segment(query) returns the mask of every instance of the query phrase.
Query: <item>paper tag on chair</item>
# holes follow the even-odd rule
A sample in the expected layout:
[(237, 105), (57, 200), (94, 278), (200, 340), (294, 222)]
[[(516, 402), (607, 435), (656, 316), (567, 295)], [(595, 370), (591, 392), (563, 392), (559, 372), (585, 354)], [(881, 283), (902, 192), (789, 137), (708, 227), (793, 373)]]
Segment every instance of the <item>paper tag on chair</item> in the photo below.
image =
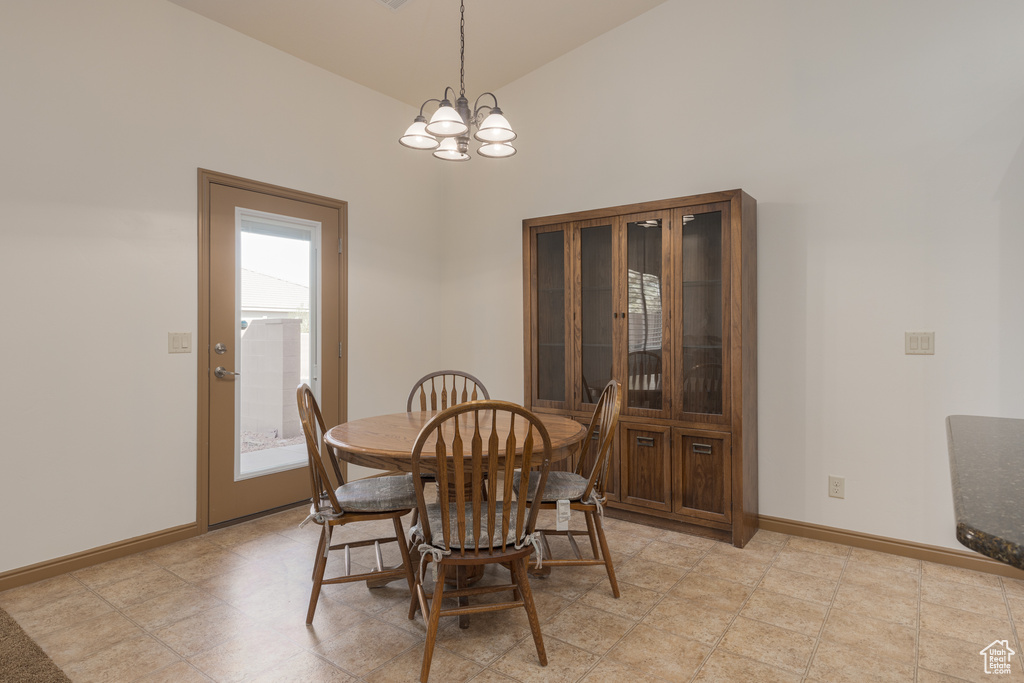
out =
[(571, 511), (570, 506), (570, 501), (566, 499), (561, 499), (557, 501), (556, 508), (556, 531), (566, 531), (569, 527), (570, 515)]

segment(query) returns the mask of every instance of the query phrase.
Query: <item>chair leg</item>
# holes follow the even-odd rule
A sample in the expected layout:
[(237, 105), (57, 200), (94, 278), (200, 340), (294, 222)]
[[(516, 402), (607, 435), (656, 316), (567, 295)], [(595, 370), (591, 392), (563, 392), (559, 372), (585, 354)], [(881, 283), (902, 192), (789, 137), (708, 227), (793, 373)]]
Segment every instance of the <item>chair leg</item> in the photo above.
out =
[(600, 516), (594, 513), (590, 513), (593, 517), (594, 523), (596, 528), (601, 549), (602, 557), (604, 561), (614, 597), (619, 598), (620, 594), (615, 575), (609, 550), (601, 521)]
[(330, 547), (330, 544), (333, 528), (329, 523), (322, 525), (321, 540), (318, 546), (318, 552), (312, 578), (313, 582), (309, 606), (308, 606), (306, 623), (311, 624), (313, 620), (318, 601), (326, 566), (328, 552), (325, 550)]
[[(466, 588), (468, 584), (467, 577), (467, 567), (464, 565), (458, 565), (456, 568), (456, 588), (460, 590)], [(459, 625), (460, 629), (468, 629), (470, 622), (470, 618), (468, 614), (459, 615)], [(468, 606), (469, 602), (468, 596), (463, 595), (458, 598), (460, 607)]]
[(595, 559), (599, 559), (601, 557), (599, 554), (598, 540), (592, 515), (594, 514), (590, 512), (585, 512), (585, 519), (587, 524), (588, 532), (591, 544), (593, 555)]
[(424, 652), (420, 678), (421, 683), (427, 683), (431, 666), (432, 657), (437, 634), (443, 596), (446, 569), (446, 565), (439, 563), (438, 574), (430, 604), (430, 611), (424, 647)]
[(527, 567), (528, 559), (524, 558), (512, 563), (513, 576), (514, 582), (521, 593), (540, 662), (542, 666), (548, 665), (538, 617), (535, 607), (528, 577)]

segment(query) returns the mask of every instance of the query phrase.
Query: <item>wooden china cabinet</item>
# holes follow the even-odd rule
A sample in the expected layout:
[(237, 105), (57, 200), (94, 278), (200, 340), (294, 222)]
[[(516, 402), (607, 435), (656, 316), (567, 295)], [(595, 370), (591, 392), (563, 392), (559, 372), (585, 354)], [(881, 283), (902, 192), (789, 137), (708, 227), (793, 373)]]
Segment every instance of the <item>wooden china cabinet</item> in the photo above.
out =
[(607, 485), (609, 515), (726, 540), (741, 548), (754, 535), (758, 525), (757, 481), (756, 201), (741, 190), (728, 191), (530, 219), (523, 221), (524, 261), (525, 393), (527, 408), (539, 412), (553, 412), (589, 421), (602, 387), (614, 377), (624, 390), (620, 423)]

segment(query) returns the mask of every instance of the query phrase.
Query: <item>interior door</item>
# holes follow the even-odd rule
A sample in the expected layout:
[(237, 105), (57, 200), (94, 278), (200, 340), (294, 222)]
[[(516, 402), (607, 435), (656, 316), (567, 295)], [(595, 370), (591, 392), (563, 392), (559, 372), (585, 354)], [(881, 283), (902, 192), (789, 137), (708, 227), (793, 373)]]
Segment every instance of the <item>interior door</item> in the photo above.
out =
[(346, 308), (344, 249), (346, 205), (342, 202), (209, 173), (201, 179), (208, 240), (207, 287), (207, 327), (200, 330), (200, 392), (207, 391), (205, 423), (199, 430), (208, 436), (208, 525), (215, 525), (301, 501), (310, 497), (305, 444), (294, 393), (300, 382), (311, 385), (327, 422), (337, 424), (345, 420), (346, 372), (342, 346)]

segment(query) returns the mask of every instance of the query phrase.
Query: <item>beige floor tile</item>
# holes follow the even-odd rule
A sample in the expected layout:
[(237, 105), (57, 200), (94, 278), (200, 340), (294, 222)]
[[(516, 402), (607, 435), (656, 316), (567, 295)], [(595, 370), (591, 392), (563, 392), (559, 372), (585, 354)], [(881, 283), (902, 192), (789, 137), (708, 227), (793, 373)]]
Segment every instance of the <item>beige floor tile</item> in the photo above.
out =
[(356, 683), (357, 679), (311, 652), (304, 651), (265, 671), (251, 679), (252, 683)]
[[(461, 683), (472, 679), (483, 670), (479, 664), (461, 657), (440, 646), (435, 646), (432, 658), (428, 682), (451, 683)], [(423, 657), (423, 648), (412, 648), (381, 667), (367, 674), (362, 678), (369, 683), (405, 683), (419, 680)]]
[(829, 614), (821, 637), (822, 641), (835, 643), (856, 650), (876, 655), (885, 656), (895, 664), (908, 663), (912, 665), (916, 642), (916, 629), (874, 618), (851, 613), (832, 608)]
[(809, 662), (817, 639), (770, 624), (741, 617), (738, 617), (726, 632), (717, 648), (734, 654), (754, 659), (770, 666), (796, 672), (803, 672)]
[(474, 683), (515, 683), (515, 680), (505, 675), (488, 668), (482, 671), (470, 680)]
[(646, 674), (670, 681), (689, 681), (711, 650), (710, 646), (640, 624), (636, 627), (608, 653), (607, 658), (617, 663)]
[(922, 562), (922, 576), (925, 583), (931, 580), (985, 587), (999, 589), (1002, 585), (1000, 577), (967, 569), (928, 562)]
[(825, 683), (906, 683), (914, 680), (915, 664), (911, 661), (894, 661), (893, 658), (847, 647), (837, 643), (823, 641), (819, 643), (808, 671), (808, 679)]
[(709, 549), (709, 553), (753, 561), (756, 560), (761, 562), (765, 565), (769, 564), (782, 550), (783, 546), (752, 539), (742, 549), (728, 543), (717, 543)]
[(224, 603), (209, 593), (187, 584), (123, 610), (124, 615), (145, 629), (151, 632), (174, 623), (189, 616), (208, 610)]
[(203, 536), (189, 539), (157, 548), (140, 554), (144, 558), (155, 564), (163, 567), (184, 562), (212, 553), (222, 552), (222, 546), (209, 541)]
[(93, 589), (128, 579), (138, 574), (152, 570), (157, 566), (141, 554), (135, 554), (76, 571), (71, 574), (86, 586)]
[[(626, 665), (607, 659), (602, 660), (581, 679), (580, 683), (621, 683), (626, 680), (632, 683), (663, 683), (663, 679), (640, 672)], [(475, 678), (473, 683), (477, 683)]]
[(664, 631), (709, 645), (715, 645), (735, 618), (735, 613), (723, 611), (685, 599), (670, 596), (660, 602), (641, 622), (645, 626)]
[(606, 529), (606, 539), (613, 558), (626, 557), (636, 555), (653, 542), (652, 538), (634, 534), (628, 531), (621, 531), (617, 530), (613, 531)]
[(189, 662), (199, 670), (216, 681), (238, 681), (250, 679), (263, 672), (276, 666), (300, 653), (301, 649), (289, 640), (269, 629), (262, 628), (254, 630), (238, 637), (234, 637), (190, 658)]
[(759, 586), (768, 590), (800, 599), (827, 604), (832, 601), (838, 585), (838, 581), (819, 577), (772, 566), (766, 574)]
[(929, 579), (922, 579), (921, 601), (983, 614), (1002, 616), (1007, 613), (1006, 604), (1001, 590), (988, 587), (977, 586), (961, 583), (953, 583)]
[(817, 638), (823, 626), (828, 609), (824, 604), (807, 601), (770, 591), (759, 587), (751, 595), (740, 613), (744, 617), (771, 624)]
[(618, 581), (627, 583), (660, 593), (664, 593), (670, 589), (689, 571), (689, 567), (666, 564), (649, 560), (639, 556), (634, 556), (616, 568), (616, 577)]
[[(962, 641), (922, 630), (920, 638), (918, 664), (923, 669), (962, 680), (981, 682), (992, 681), (995, 677), (984, 673), (984, 663), (980, 651), (990, 643), (985, 643), (980, 646), (976, 643)], [(1018, 676), (1020, 672), (1019, 666), (1013, 676)]]
[(917, 683), (962, 683), (964, 679), (930, 671), (919, 667), (917, 675)]
[(535, 595), (541, 593), (554, 595), (566, 600), (575, 600), (599, 583), (607, 586), (607, 590), (611, 591), (606, 571), (603, 566), (567, 567), (552, 567), (549, 576), (530, 576), (531, 588)]
[(686, 600), (696, 604), (725, 612), (734, 613), (738, 612), (751, 593), (751, 587), (738, 583), (691, 572), (685, 576), (667, 593), (665, 597)]
[(133, 681), (143, 676), (167, 667), (180, 659), (166, 647), (148, 635), (142, 635), (135, 638), (122, 641), (95, 653), (64, 668), (69, 678), (77, 683)]
[(759, 661), (720, 650), (715, 650), (703, 665), (697, 676), (693, 679), (694, 683), (735, 683), (739, 681), (755, 681), (759, 683), (799, 683), (801, 679), (801, 674), (773, 667)]
[(714, 552), (709, 552), (691, 571), (696, 574), (719, 578), (753, 587), (759, 583), (771, 562), (754, 556), (732, 556)]
[[(289, 612), (285, 609), (270, 618), (261, 620), (263, 624), (267, 625), (286, 636), (303, 648), (312, 648), (348, 629), (365, 619), (367, 615), (361, 611), (337, 602), (329, 598), (321, 596), (311, 625), (305, 624), (306, 607)], [(402, 626), (410, 623), (407, 617), (408, 609), (408, 601), (400, 605)], [(405, 628), (413, 633), (412, 629)]]
[(789, 536), (778, 532), (768, 531), (763, 529), (759, 529), (751, 540), (751, 542), (758, 541), (768, 543), (777, 546), (784, 546), (788, 542)]
[(691, 567), (695, 565), (710, 552), (710, 547), (692, 547), (688, 545), (668, 542), (661, 540), (654, 540), (639, 553), (637, 557), (652, 561), (679, 567)]
[(169, 565), (166, 569), (188, 582), (197, 583), (239, 568), (249, 565), (250, 561), (225, 549), (218, 552), (212, 552), (184, 562)]
[(597, 655), (603, 655), (623, 637), (636, 624), (633, 620), (589, 607), (582, 604), (575, 604), (568, 607), (549, 622), (543, 626), (542, 632), (553, 636), (569, 644)]
[(422, 649), (423, 640), (408, 632), (372, 618), (368, 618), (316, 647), (315, 651), (338, 667), (357, 676), (362, 676), (379, 667), (410, 648)]
[(921, 607), (921, 629), (943, 636), (979, 644), (979, 649), (997, 639), (1008, 639), (1013, 643), (1013, 630), (1009, 619), (969, 612), (945, 606), (922, 602)]
[(658, 592), (619, 581), (620, 597), (615, 599), (610, 590), (600, 585), (593, 588), (580, 599), (582, 603), (588, 606), (637, 621), (643, 618), (663, 596)]
[(917, 601), (920, 591), (921, 584), (918, 573), (873, 563), (848, 560), (840, 582), (866, 587), (876, 591), (887, 594), (907, 596)]
[(908, 572), (920, 575), (922, 562), (916, 559), (881, 552), (858, 548), (852, 548), (849, 557), (851, 563), (865, 564)]
[(83, 593), (88, 589), (71, 574), (65, 574), (53, 578), (5, 591), (0, 594), (0, 607), (16, 619), (23, 613), (36, 609), (49, 603), (76, 593)]
[(547, 666), (541, 666), (533, 639), (529, 637), (521, 641), (512, 649), (492, 664), (489, 668), (523, 683), (569, 682), (578, 680), (598, 662), (599, 657), (551, 637), (544, 637), (544, 644), (548, 662)]
[(154, 636), (185, 658), (190, 658), (231, 639), (258, 631), (258, 623), (229, 605), (220, 605), (207, 611), (192, 615), (153, 632)]
[(798, 550), (788, 547), (780, 552), (773, 563), (773, 567), (810, 575), (838, 582), (846, 563), (846, 558)]
[(68, 628), (49, 632), (36, 637), (35, 640), (57, 665), (63, 667), (120, 642), (143, 635), (143, 630), (117, 612), (111, 611), (98, 617), (81, 622)]
[(786, 545), (786, 549), (796, 550), (844, 558), (849, 556), (851, 549), (849, 546), (823, 541), (813, 539), (797, 537), (791, 537)]
[[(1008, 596), (1015, 596), (1020, 598), (1024, 598), (1024, 580), (1006, 577), (1000, 577), (1005, 591)], [(2, 594), (0, 594), (0, 605), (2, 605)]]
[[(488, 665), (510, 650), (523, 638), (532, 637), (528, 619), (523, 609), (475, 614), (471, 616), (468, 628), (461, 628), (456, 617), (442, 618), (436, 641), (438, 645), (466, 659), (474, 661), (482, 666)], [(542, 634), (551, 630), (542, 627)], [(419, 639), (421, 643), (425, 638), (425, 627), (424, 636)], [(423, 623), (423, 620), (417, 617), (418, 622)], [(422, 648), (419, 651), (422, 656)]]
[(833, 603), (833, 607), (848, 612), (873, 617), (911, 627), (917, 627), (919, 604), (917, 598), (906, 595), (889, 594), (864, 586), (843, 582), (840, 586)]
[(665, 530), (654, 538), (659, 541), (676, 545), (682, 545), (694, 549), (708, 551), (718, 545), (722, 545), (723, 542), (690, 534), (669, 530)]
[(115, 607), (122, 609), (139, 604), (173, 590), (182, 588), (187, 585), (182, 579), (163, 568), (154, 565), (152, 569), (136, 573), (128, 578), (101, 586), (93, 589), (95, 593)]
[(46, 633), (71, 627), (81, 622), (95, 618), (114, 610), (110, 605), (91, 592), (85, 591), (70, 594), (31, 610), (20, 613), (17, 618), (18, 623), (29, 636), (34, 638)]
[(168, 666), (163, 668), (135, 680), (133, 683), (210, 683), (211, 679), (200, 672), (188, 663), (184, 661), (178, 661)]

